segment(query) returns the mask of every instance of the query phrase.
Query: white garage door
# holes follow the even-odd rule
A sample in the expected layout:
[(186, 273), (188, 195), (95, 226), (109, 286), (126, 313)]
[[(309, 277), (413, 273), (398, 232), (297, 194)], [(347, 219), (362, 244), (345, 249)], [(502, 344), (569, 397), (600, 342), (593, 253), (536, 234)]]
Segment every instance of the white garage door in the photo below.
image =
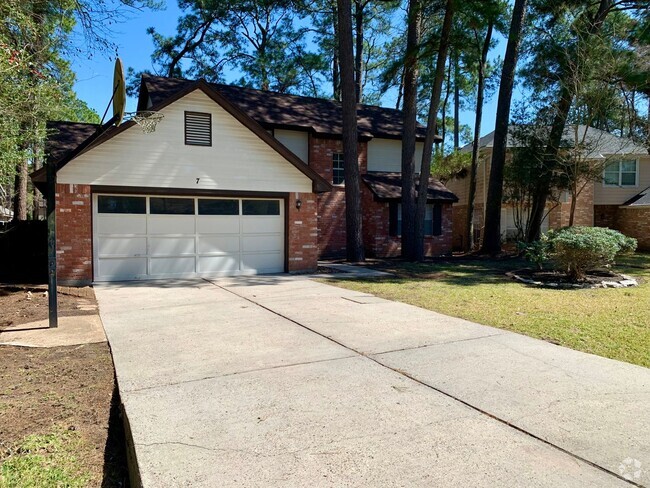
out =
[(94, 276), (95, 281), (108, 281), (271, 273), (284, 272), (284, 205), (281, 199), (181, 197), (95, 194), (93, 198)]

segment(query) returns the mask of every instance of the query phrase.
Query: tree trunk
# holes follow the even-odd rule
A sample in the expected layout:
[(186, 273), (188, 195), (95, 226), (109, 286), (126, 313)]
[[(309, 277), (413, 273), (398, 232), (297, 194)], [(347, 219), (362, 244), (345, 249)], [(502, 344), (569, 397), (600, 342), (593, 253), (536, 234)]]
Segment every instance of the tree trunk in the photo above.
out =
[(14, 180), (14, 196), (13, 209), (14, 213), (13, 218), (14, 221), (23, 221), (27, 220), (27, 191), (28, 169), (28, 164), (27, 160), (23, 158), (16, 166), (16, 172)]
[(446, 83), (445, 96), (442, 103), (441, 114), (441, 136), (442, 140), (440, 144), (440, 156), (444, 157), (446, 137), (446, 133), (447, 109), (449, 99), (451, 92), (451, 78), (452, 64), (450, 60), (448, 68), (446, 79)]
[(459, 148), (459, 123), (460, 101), (460, 88), (459, 84), (460, 72), (459, 57), (458, 50), (454, 50), (454, 56), (453, 58), (454, 68), (454, 132), (453, 137), (454, 151), (457, 151)]
[(338, 10), (334, 7), (332, 13), (333, 17), (334, 45), (335, 45), (332, 62), (332, 73), (333, 95), (334, 100), (341, 101), (340, 66), (338, 50), (338, 45), (339, 31), (337, 15)]
[(420, 0), (409, 0), (408, 13), (407, 42), (403, 82), (404, 87), (403, 106), (402, 170), (402, 212), (401, 249), (402, 257), (410, 261), (416, 259), (414, 238), (416, 209), (415, 172), (415, 159), (417, 115), (418, 46), (420, 41), (421, 17), (421, 11)]
[(467, 253), (472, 250), (474, 239), (474, 215), (479, 149), (479, 145), (483, 110), (485, 81), (485, 69), (491, 41), (493, 28), (492, 22), (489, 22), (482, 48), (480, 61), (478, 69), (478, 76), (477, 95), (475, 125), (473, 139), (472, 157), (470, 171), (470, 175), (468, 195), (468, 203), (465, 227), (464, 249)]
[(419, 191), (417, 197), (416, 219), (415, 226), (416, 259), (420, 261), (425, 258), (424, 241), (424, 232), (427, 198), (434, 140), (437, 128), (437, 119), (445, 71), (447, 55), (455, 10), (455, 0), (446, 0), (445, 14), (442, 27), (431, 98), (428, 116), (427, 129), (424, 145), (419, 182)]
[(501, 250), (501, 240), (500, 223), (503, 192), (503, 174), (506, 156), (506, 147), (512, 95), (519, 48), (525, 17), (527, 0), (515, 0), (500, 84), (495, 126), (491, 167), (485, 213), (485, 231), (481, 251), (493, 255), (498, 254)]
[(337, 0), (338, 10), (339, 36), (339, 53), (341, 77), (342, 112), (344, 169), (346, 211), (346, 247), (347, 259), (352, 262), (364, 261), (364, 253), (362, 233), (362, 222), (360, 180), (358, 160), (358, 141), (356, 103), (354, 76), (354, 65), (352, 27), (351, 0)]
[[(533, 242), (539, 239), (541, 234), (541, 224), (544, 218), (547, 200), (551, 193), (552, 173), (558, 159), (563, 133), (575, 94), (575, 82), (570, 82), (571, 71), (567, 65), (568, 59), (564, 59), (559, 78), (561, 84), (558, 102), (556, 104), (556, 110), (543, 160), (545, 172), (543, 177), (539, 178), (535, 189), (527, 238), (527, 242)], [(599, 32), (612, 6), (614, 0), (600, 0), (598, 10), (585, 33), (580, 36), (577, 44), (588, 43), (591, 37)], [(573, 58), (568, 52), (566, 58)], [(580, 45), (576, 49), (580, 52)]]
[(355, 70), (355, 97), (357, 103), (361, 103), (362, 97), (363, 58), (363, 44), (364, 40), (363, 29), (363, 19), (364, 11), (363, 13), (364, 6), (361, 0), (355, 0)]

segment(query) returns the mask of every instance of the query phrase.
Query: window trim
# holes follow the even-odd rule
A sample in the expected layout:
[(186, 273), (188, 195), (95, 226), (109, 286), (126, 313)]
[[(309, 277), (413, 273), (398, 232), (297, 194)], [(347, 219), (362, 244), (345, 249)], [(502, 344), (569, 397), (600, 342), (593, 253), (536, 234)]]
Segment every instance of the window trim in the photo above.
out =
[[(623, 159), (617, 159), (607, 162), (603, 168), (603, 173), (602, 175), (603, 179), (602, 184), (604, 188), (639, 188), (639, 166), (640, 166), (638, 158), (629, 158)], [(629, 162), (634, 160), (635, 166), (635, 185), (622, 185), (622, 174), (625, 173), (621, 171), (621, 162)], [(610, 184), (606, 183), (605, 177), (606, 167), (616, 162), (619, 166), (618, 173), (618, 184)], [(624, 172), (627, 173), (632, 173), (630, 172)]]
[[(204, 147), (212, 147), (213, 143), (213, 137), (212, 116), (211, 112), (185, 111), (184, 112), (184, 141), (185, 145), (189, 146)], [(195, 115), (208, 116), (209, 136), (209, 143), (205, 144), (200, 144), (188, 142), (187, 119), (188, 115)]]
[[(345, 165), (344, 158), (344, 154), (341, 152), (332, 152), (332, 184), (335, 186), (345, 186), (345, 178), (344, 169)], [(335, 177), (336, 171), (340, 171), (343, 173), (341, 181), (337, 183)], [(336, 162), (342, 164), (342, 167), (339, 168), (335, 166), (335, 157), (336, 159), (339, 155), (341, 160)]]

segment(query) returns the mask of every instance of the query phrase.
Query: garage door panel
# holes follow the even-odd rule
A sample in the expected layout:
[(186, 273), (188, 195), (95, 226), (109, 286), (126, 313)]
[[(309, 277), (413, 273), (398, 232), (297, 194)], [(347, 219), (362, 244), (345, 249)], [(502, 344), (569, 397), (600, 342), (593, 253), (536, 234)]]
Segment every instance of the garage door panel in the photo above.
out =
[(235, 255), (213, 256), (202, 256), (198, 258), (198, 273), (203, 274), (223, 274), (235, 272), (239, 270), (239, 254), (233, 254)]
[(282, 253), (278, 252), (273, 252), (269, 253), (242, 254), (242, 262), (241, 269), (243, 272), (252, 271), (267, 273), (275, 273), (284, 271), (284, 257)]
[(197, 216), (197, 232), (200, 234), (239, 234), (240, 230), (240, 216)]
[[(285, 268), (285, 238), (284, 207), (280, 200), (194, 197), (159, 197), (140, 195), (97, 195), (93, 200), (94, 263), (95, 279), (99, 281), (176, 278), (283, 272)], [(143, 200), (140, 210), (147, 213), (134, 213), (133, 206), (116, 205), (126, 198)], [(181, 214), (176, 200), (186, 200), (187, 213)], [(165, 200), (164, 205), (152, 208), (152, 199)], [(111, 214), (116, 208), (125, 212)], [(101, 197), (104, 206), (98, 205)]]
[(173, 234), (177, 235), (182, 234), (195, 234), (195, 219), (193, 215), (148, 215), (148, 233), (154, 235), (169, 234)]
[(147, 273), (147, 257), (133, 257), (135, 258), (105, 259), (99, 260), (99, 264), (96, 273), (99, 278), (109, 278), (113, 280), (123, 280), (136, 279), (146, 277)]
[(283, 218), (276, 216), (242, 216), (242, 231), (244, 234), (253, 233), (282, 233), (283, 229)]
[(96, 217), (97, 225), (96, 229), (99, 234), (146, 234), (147, 230), (147, 224), (146, 215), (105, 214), (98, 214)]
[(186, 254), (194, 255), (195, 251), (195, 236), (189, 236), (187, 237), (149, 237), (149, 254), (152, 256), (174, 256)]
[(240, 248), (240, 239), (239, 235), (233, 236), (215, 236), (217, 235), (207, 236), (201, 235), (199, 238), (199, 248), (198, 250), (199, 254), (225, 254), (238, 253)]
[(193, 255), (192, 257), (176, 257), (164, 258), (152, 257), (150, 260), (150, 275), (163, 275), (167, 276), (172, 275), (192, 275), (195, 271), (195, 259)]
[(259, 235), (243, 236), (242, 241), (242, 248), (243, 252), (253, 252), (272, 251), (276, 252), (283, 248), (283, 236), (280, 234), (268, 234), (264, 235)]
[(145, 256), (147, 253), (147, 241), (146, 237), (125, 237), (104, 236), (97, 238), (97, 250), (100, 258), (122, 256), (126, 257), (139, 256)]

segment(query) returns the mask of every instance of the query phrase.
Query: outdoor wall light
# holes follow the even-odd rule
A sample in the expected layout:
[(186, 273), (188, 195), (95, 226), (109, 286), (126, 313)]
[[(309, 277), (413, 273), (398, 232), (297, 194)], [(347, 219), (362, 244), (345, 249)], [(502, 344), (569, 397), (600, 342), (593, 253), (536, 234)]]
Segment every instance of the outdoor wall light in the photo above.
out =
[(302, 201), (299, 199), (297, 199), (295, 204), (297, 209), (300, 210), (300, 209), (302, 205)]

